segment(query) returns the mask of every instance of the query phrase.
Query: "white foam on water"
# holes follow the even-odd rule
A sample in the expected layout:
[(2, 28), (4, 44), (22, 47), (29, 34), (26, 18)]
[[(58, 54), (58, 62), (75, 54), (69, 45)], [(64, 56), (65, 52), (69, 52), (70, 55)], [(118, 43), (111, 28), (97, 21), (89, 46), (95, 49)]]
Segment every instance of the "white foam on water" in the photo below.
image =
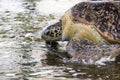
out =
[(22, 6), (22, 0), (0, 0), (0, 10), (1, 12), (8, 11), (15, 12), (16, 13), (24, 11), (24, 8)]
[(82, 59), (82, 63), (85, 64), (89, 64), (102, 65), (106, 65), (105, 62), (115, 61), (115, 57), (113, 58), (111, 58), (111, 56), (106, 57), (108, 56), (103, 56), (102, 58), (96, 61), (94, 61), (91, 59), (90, 58), (87, 62), (85, 59)]
[(103, 65), (107, 65), (103, 62), (115, 61), (115, 58), (111, 58), (111, 56), (107, 57), (103, 57), (99, 60), (95, 62), (96, 66), (97, 64), (100, 65), (98, 64)]
[(49, 74), (53, 72), (53, 70), (46, 70), (48, 71), (44, 71), (33, 73), (29, 74), (32, 76), (39, 75)]
[(16, 75), (14, 73), (10, 73), (5, 75), (8, 77), (11, 77)]
[(37, 3), (37, 8), (40, 13), (44, 15), (47, 15), (52, 14), (58, 16), (62, 16), (64, 13), (66, 11), (76, 4), (83, 1), (87, 1), (85, 0), (43, 0), (38, 2)]

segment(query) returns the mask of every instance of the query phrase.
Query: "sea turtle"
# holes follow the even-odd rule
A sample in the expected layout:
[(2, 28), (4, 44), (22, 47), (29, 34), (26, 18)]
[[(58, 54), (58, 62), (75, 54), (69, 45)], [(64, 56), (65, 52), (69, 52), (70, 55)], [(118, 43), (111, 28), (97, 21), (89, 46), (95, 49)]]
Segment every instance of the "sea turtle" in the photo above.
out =
[[(119, 1), (111, 2), (89, 1), (91, 2), (81, 2), (77, 4), (67, 11), (65, 13), (60, 20), (60, 21), (48, 27), (44, 30), (42, 34), (42, 38), (47, 41), (52, 41), (61, 40), (62, 37), (62, 41), (69, 41), (66, 47), (67, 52), (72, 56), (72, 58), (78, 59), (81, 60), (87, 60), (91, 59), (94, 61), (98, 60), (99, 58), (103, 58), (99, 56), (103, 56), (109, 55), (109, 57), (114, 55), (114, 58), (120, 54), (120, 46), (117, 44), (120, 44), (120, 3)], [(59, 29), (57, 28), (61, 28), (60, 34), (55, 36), (51, 36), (51, 35), (58, 33)], [(100, 57), (96, 59), (95, 59), (91, 57), (95, 57), (94, 56)], [(52, 29), (53, 25), (55, 25), (58, 24), (60, 25), (54, 26), (54, 29)], [(51, 38), (52, 39), (43, 36), (50, 36)], [(49, 35), (46, 33), (49, 32), (49, 34)], [(111, 49), (115, 48), (114, 49), (114, 50)], [(52, 30), (52, 33), (50, 33), (51, 32)], [(76, 56), (78, 57), (73, 57)], [(85, 57), (88, 56), (90, 57)], [(58, 37), (59, 35), (59, 39)]]

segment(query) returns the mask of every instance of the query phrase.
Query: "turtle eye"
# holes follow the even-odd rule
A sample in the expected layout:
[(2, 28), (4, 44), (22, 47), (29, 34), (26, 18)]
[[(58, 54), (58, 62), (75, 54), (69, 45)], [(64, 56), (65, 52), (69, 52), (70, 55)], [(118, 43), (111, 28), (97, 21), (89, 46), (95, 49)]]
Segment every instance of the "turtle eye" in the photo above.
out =
[(48, 31), (47, 29), (44, 33), (45, 35), (49, 35), (50, 33), (49, 29)]

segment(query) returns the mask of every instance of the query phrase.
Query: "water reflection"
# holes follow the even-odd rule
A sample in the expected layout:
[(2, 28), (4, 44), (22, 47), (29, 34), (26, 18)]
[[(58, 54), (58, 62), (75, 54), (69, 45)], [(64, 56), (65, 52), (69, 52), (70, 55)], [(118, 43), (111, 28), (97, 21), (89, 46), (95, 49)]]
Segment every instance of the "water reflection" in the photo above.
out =
[[(46, 49), (44, 41), (41, 40), (39, 32), (42, 27), (48, 25), (51, 20), (59, 18), (54, 15), (56, 14), (51, 14), (47, 15), (40, 12), (42, 10), (40, 6), (41, 1), (47, 1), (45, 0), (0, 0), (0, 80), (39, 80), (37, 79), (44, 80), (52, 80), (56, 79), (61, 80), (72, 80), (87, 79), (91, 80), (96, 79), (110, 79), (114, 80), (116, 79), (120, 79), (120, 77), (119, 64), (109, 63), (107, 65), (103, 66), (88, 65), (84, 65), (76, 63), (68, 62), (70, 56), (66, 56), (66, 52), (59, 50), (61, 51), (55, 52), (51, 52)], [(65, 2), (72, 5), (73, 4), (69, 2), (77, 2), (80, 0), (73, 0), (75, 1), (70, 0), (66, 1)], [(64, 4), (65, 5), (62, 0), (53, 0), (53, 2), (59, 2), (63, 5)], [(61, 42), (61, 47), (65, 47), (64, 46)]]

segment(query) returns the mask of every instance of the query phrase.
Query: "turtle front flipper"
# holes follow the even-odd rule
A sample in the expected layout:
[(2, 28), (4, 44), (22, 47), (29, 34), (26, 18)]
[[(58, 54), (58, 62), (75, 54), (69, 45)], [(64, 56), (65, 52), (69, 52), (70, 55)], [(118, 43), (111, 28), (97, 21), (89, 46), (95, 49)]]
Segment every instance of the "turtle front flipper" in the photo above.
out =
[(76, 60), (75, 61), (77, 60), (77, 62), (81, 62), (87, 64), (96, 64), (100, 62), (101, 63), (105, 62), (110, 61), (112, 60), (113, 62), (116, 58), (116, 57), (120, 55), (120, 46), (117, 44), (112, 45), (108, 45), (104, 44), (105, 45), (101, 44), (96, 44), (87, 40), (85, 40), (77, 41), (73, 39), (69, 41), (66, 47), (66, 49), (69, 55), (71, 56), (72, 60)]

